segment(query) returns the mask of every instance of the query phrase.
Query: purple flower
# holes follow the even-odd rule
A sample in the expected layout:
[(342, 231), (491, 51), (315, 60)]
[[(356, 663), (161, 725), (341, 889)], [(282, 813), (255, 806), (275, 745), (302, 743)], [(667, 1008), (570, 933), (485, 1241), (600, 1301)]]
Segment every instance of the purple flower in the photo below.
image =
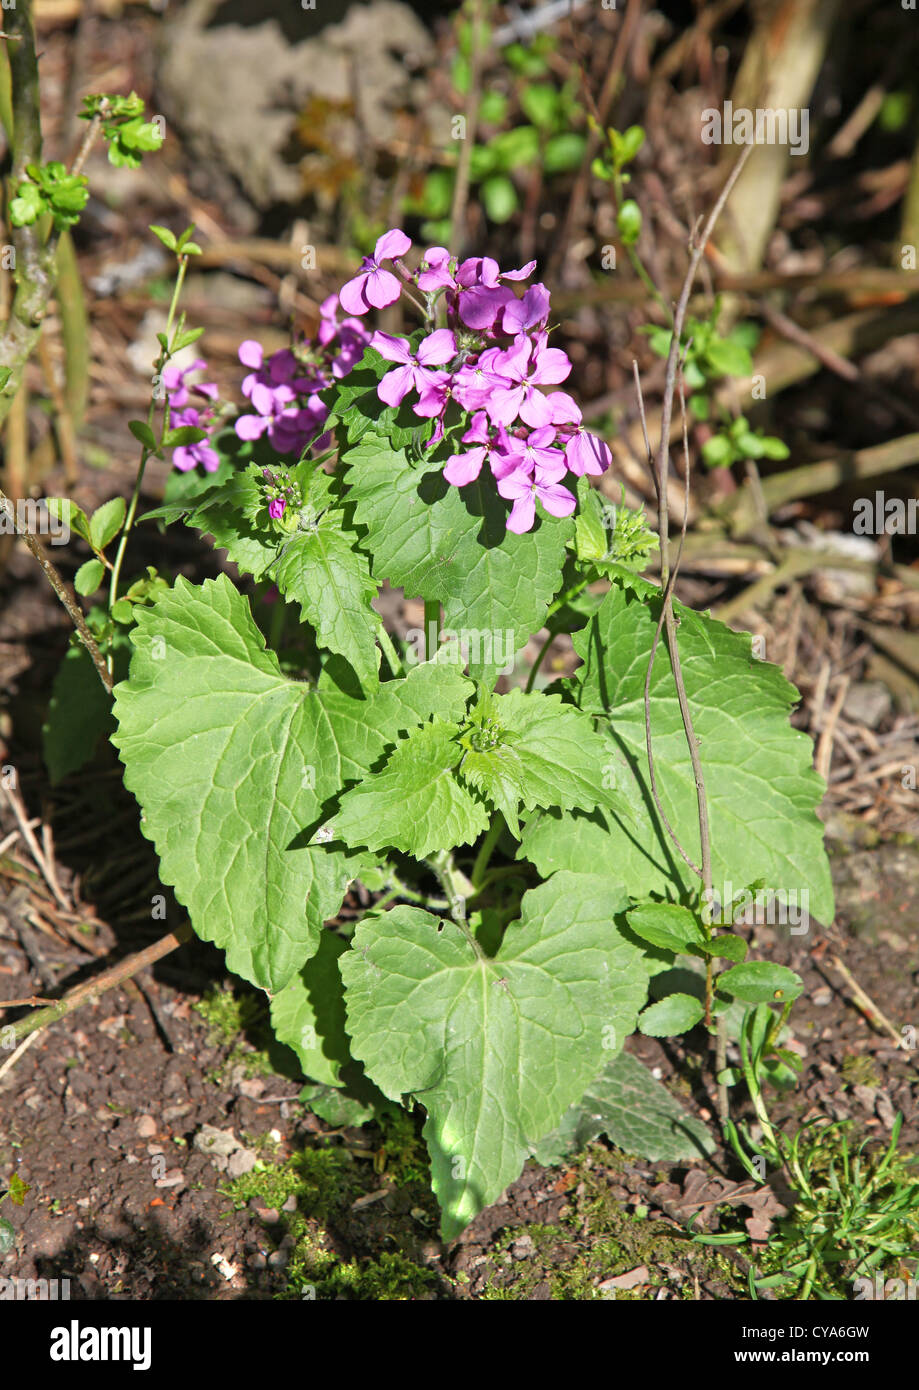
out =
[(218, 398), (218, 389), (215, 383), (198, 383), (189, 388), (185, 382), (185, 378), (195, 371), (207, 368), (205, 359), (197, 359), (186, 368), (181, 370), (174, 366), (167, 366), (162, 373), (162, 384), (170, 399), (170, 404), (173, 409), (181, 409), (188, 404), (192, 391), (205, 398), (214, 401)]
[(505, 306), (502, 318), (502, 331), (515, 336), (536, 327), (541, 329), (547, 322), (550, 304), (549, 292), (541, 282), (529, 287), (522, 298), (512, 300)]
[(374, 333), (370, 343), (386, 360), (401, 364), (396, 370), (387, 374), (379, 383), (377, 391), (379, 398), (392, 407), (400, 404), (409, 390), (414, 389), (421, 393), (435, 384), (443, 374), (432, 371), (431, 368), (444, 365), (456, 355), (456, 344), (453, 331), (442, 329), (432, 333), (420, 343), (416, 354), (412, 352), (408, 341), (380, 331)]
[(496, 261), (488, 257), (467, 259), (457, 269), (456, 282), (459, 287), (458, 306), (459, 317), (465, 325), (478, 331), (492, 329), (500, 310), (515, 297), (508, 286), (499, 284), (499, 280), (521, 280), (531, 274), (537, 262), (533, 261), (517, 271), (501, 272)]
[(382, 308), (397, 301), (401, 293), (401, 282), (390, 272), (382, 268), (381, 261), (402, 256), (410, 249), (411, 241), (400, 229), (392, 229), (379, 237), (372, 257), (365, 257), (358, 275), (346, 283), (339, 292), (339, 302), (346, 313), (361, 316), (373, 308)]
[(569, 470), (578, 477), (587, 474), (598, 476), (602, 474), (612, 463), (612, 453), (606, 443), (580, 425), (566, 443), (565, 453)]
[(279, 520), (283, 515), (286, 505), (285, 498), (273, 498), (269, 503), (268, 510), (269, 515), (272, 520)]
[(567, 470), (564, 456), (554, 447), (556, 432), (552, 426), (545, 426), (531, 432), (526, 438), (511, 438), (507, 450), (507, 466), (504, 473), (523, 471), (532, 476), (541, 484), (555, 483), (563, 478)]
[[(213, 473), (219, 468), (219, 456), (206, 439), (193, 444), (179, 446), (174, 449), (172, 457), (174, 466), (180, 471), (187, 472), (200, 463), (206, 472)], [(209, 412), (192, 407), (171, 414), (170, 423), (173, 428), (186, 426), (203, 429), (207, 429), (211, 423)]]
[(535, 502), (537, 498), (549, 514), (558, 517), (569, 516), (576, 508), (576, 498), (559, 482), (542, 483), (522, 471), (516, 471), (497, 481), (499, 495), (514, 502), (506, 524), (507, 530), (520, 534), (531, 531), (535, 518)]
[(417, 271), (417, 285), (424, 293), (431, 293), (443, 288), (455, 289), (455, 262), (448, 250), (442, 247), (431, 247), (426, 250), (424, 258)]
[(571, 369), (571, 363), (563, 351), (542, 346), (539, 340), (534, 344), (525, 334), (519, 334), (510, 349), (495, 355), (493, 369), (505, 382), (494, 391), (486, 407), (494, 423), (509, 425), (519, 416), (527, 425), (538, 427), (550, 424), (553, 419), (548, 397), (536, 388), (544, 384), (556, 384), (566, 379)]
[(443, 471), (444, 478), (452, 485), (462, 487), (478, 477), (484, 462), (488, 457), (493, 472), (498, 477), (502, 468), (504, 452), (508, 446), (507, 434), (500, 426), (493, 438), (489, 429), (488, 417), (483, 410), (474, 415), (471, 426), (461, 438), (462, 442), (477, 446), (462, 453), (451, 455)]

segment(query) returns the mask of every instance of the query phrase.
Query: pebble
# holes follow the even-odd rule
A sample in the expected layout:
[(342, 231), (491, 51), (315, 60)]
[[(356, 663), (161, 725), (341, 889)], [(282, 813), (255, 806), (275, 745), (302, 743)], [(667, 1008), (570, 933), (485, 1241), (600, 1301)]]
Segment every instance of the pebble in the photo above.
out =
[(194, 1137), (193, 1145), (196, 1150), (212, 1157), (217, 1156), (227, 1158), (242, 1146), (231, 1130), (219, 1130), (209, 1124), (203, 1124)]
[(238, 1148), (231, 1153), (227, 1160), (227, 1173), (230, 1178), (237, 1178), (251, 1171), (257, 1162), (257, 1154), (251, 1150), (244, 1148)]
[(139, 1117), (135, 1124), (136, 1133), (141, 1138), (152, 1138), (157, 1132), (157, 1123), (150, 1114), (146, 1114)]

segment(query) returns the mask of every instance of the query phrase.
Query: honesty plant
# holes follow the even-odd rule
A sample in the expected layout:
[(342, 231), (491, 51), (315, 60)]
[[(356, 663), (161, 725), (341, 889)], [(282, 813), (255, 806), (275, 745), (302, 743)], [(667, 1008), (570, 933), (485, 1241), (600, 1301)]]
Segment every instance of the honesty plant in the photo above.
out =
[[(667, 644), (656, 648), (663, 594), (638, 576), (656, 542), (639, 514), (609, 504), (589, 480), (610, 467), (610, 448), (585, 428), (576, 402), (562, 390), (571, 363), (550, 341), (550, 294), (540, 283), (519, 292), (535, 265), (503, 272), (489, 257), (456, 261), (444, 247), (429, 247), (412, 270), (408, 236), (389, 230), (338, 299), (324, 303), (318, 338), (267, 358), (254, 340), (239, 348), (249, 409), (232, 422), (211, 391), (174, 371), (164, 383), (174, 405), (197, 416), (181, 439), (134, 430), (147, 448), (175, 447), (176, 481), (152, 519), (184, 522), (210, 537), (255, 585), (254, 600), (228, 578), (112, 589), (109, 611), (130, 636), (130, 674), (115, 687), (113, 739), (162, 867), (198, 934), (224, 949), (229, 969), (269, 993), (276, 1035), (295, 1050), (311, 1083), (310, 1104), (327, 1118), (351, 1123), (392, 1102), (421, 1105), (445, 1237), (452, 1237), (517, 1176), (530, 1153), (545, 1159), (601, 1129), (631, 1149), (670, 1159), (705, 1151), (709, 1139), (621, 1048), (634, 1029), (662, 1036), (715, 1020), (735, 1000), (791, 999), (801, 986), (794, 973), (760, 962), (740, 965), (747, 945), (729, 930), (716, 935), (695, 866), (703, 855), (694, 774)], [(714, 882), (808, 895), (811, 913), (828, 921), (833, 905), (808, 739), (787, 722), (796, 693), (778, 669), (753, 657), (750, 637), (675, 603), (682, 682), (702, 756)], [(545, 686), (537, 661), (525, 683), (495, 690), (506, 647), (517, 652), (540, 630), (572, 633), (580, 664), (572, 677)], [(396, 645), (373, 606), (384, 582), (425, 603), (425, 630)], [(408, 337), (374, 329), (368, 315), (402, 299), (423, 321)], [(377, 896), (355, 928), (336, 916), (355, 879)], [(215, 486), (188, 465), (219, 466)], [(721, 957), (732, 967), (716, 979), (710, 963)]]

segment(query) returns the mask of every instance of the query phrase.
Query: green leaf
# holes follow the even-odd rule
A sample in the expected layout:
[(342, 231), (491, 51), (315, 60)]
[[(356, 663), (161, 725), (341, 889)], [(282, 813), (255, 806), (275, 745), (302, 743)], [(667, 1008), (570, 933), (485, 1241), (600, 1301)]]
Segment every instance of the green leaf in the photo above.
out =
[(534, 83), (524, 86), (520, 93), (519, 104), (527, 119), (534, 125), (546, 131), (554, 130), (559, 112), (559, 95), (554, 85), (547, 83)]
[(83, 596), (90, 596), (99, 588), (105, 573), (105, 566), (97, 559), (91, 559), (82, 564), (77, 571), (73, 581), (77, 593)]
[(616, 158), (620, 168), (634, 159), (644, 143), (645, 139), (645, 131), (640, 125), (633, 125), (621, 133), (617, 133), (618, 141), (615, 147), (616, 151)]
[(50, 513), (58, 519), (64, 521), (71, 531), (89, 543), (90, 537), (89, 521), (84, 511), (68, 498), (49, 497), (45, 499), (46, 505)]
[(703, 1008), (698, 999), (691, 995), (680, 993), (674, 993), (645, 1009), (638, 1018), (638, 1028), (644, 1035), (656, 1037), (675, 1036), (688, 1031), (700, 1021), (704, 1014)]
[(16, 1228), (6, 1218), (0, 1217), (0, 1255), (5, 1255), (15, 1247), (17, 1236)]
[(271, 1001), (271, 1023), (278, 1040), (292, 1048), (301, 1063), (305, 1075), (320, 1083), (338, 1087), (341, 1083), (341, 1069), (350, 1059), (345, 1023), (345, 1009), (338, 959), (348, 947), (348, 942), (326, 928), (321, 932), (317, 952)]
[(181, 352), (183, 349), (199, 339), (205, 331), (203, 327), (196, 327), (198, 328), (186, 329), (177, 334), (171, 350), (175, 353)]
[(142, 805), (142, 830), (158, 847), (161, 881), (173, 885), (198, 934), (226, 950), (228, 968), (273, 993), (283, 988), (317, 948), (323, 923), (337, 911), (349, 880), (359, 875), (362, 860), (308, 840), (324, 819), (325, 804), (346, 785), (364, 780), (390, 744), (430, 713), (428, 697), (454, 708), (468, 683), (450, 669), (417, 668), (405, 681), (390, 681), (379, 705), (328, 690), (317, 691), (285, 678), (251, 616), (248, 602), (223, 575), (196, 588), (183, 579), (148, 606), (138, 606), (130, 678), (115, 688), (116, 745), (125, 766), (125, 783)]
[(780, 439), (773, 436), (760, 436), (760, 444), (763, 457), (775, 460), (784, 460), (790, 457), (790, 448)]
[(753, 362), (749, 351), (741, 344), (733, 340), (713, 337), (705, 351), (705, 363), (713, 374), (743, 377), (751, 375), (753, 371)]
[(156, 224), (150, 224), (149, 229), (168, 250), (174, 252), (176, 249), (176, 238), (172, 231), (162, 225)]
[[(675, 603), (681, 664), (692, 720), (699, 741), (710, 821), (713, 877), (721, 900), (734, 896), (723, 887), (760, 881), (771, 891), (808, 892), (810, 913), (821, 922), (833, 921), (833, 893), (821, 824), (815, 812), (825, 786), (811, 766), (812, 744), (808, 736), (790, 726), (788, 716), (798, 695), (776, 666), (753, 657), (750, 634), (733, 632), (722, 623)], [(561, 868), (611, 874), (633, 897), (674, 896), (674, 886), (697, 890), (698, 880), (676, 851), (653, 803), (647, 759), (644, 705), (645, 676), (659, 610), (658, 589), (638, 581), (646, 603), (614, 586), (587, 627), (572, 640), (584, 663), (572, 683), (575, 701), (590, 714), (605, 715), (615, 744), (618, 787), (630, 804), (637, 823), (627, 824), (614, 812), (534, 812), (527, 822), (521, 851), (545, 876)], [(697, 792), (665, 642), (659, 644), (649, 691), (656, 780), (664, 811), (687, 854), (700, 863)]]
[(627, 245), (635, 245), (640, 238), (642, 227), (642, 215), (639, 205), (632, 199), (623, 202), (617, 216), (617, 224), (622, 241)]
[(120, 530), (125, 517), (126, 503), (124, 497), (118, 496), (102, 504), (93, 514), (90, 520), (90, 543), (95, 550), (102, 552)]
[[(91, 760), (101, 737), (114, 729), (111, 698), (100, 681), (98, 673), (85, 647), (74, 639), (63, 659), (54, 678), (46, 719), (42, 727), (43, 755), (53, 786)], [(118, 680), (126, 675), (131, 648), (127, 635), (119, 633), (114, 637), (114, 675)]]
[(472, 725), (463, 739), (464, 751), (458, 774), (467, 785), (488, 797), (504, 815), (512, 833), (519, 838), (518, 807), (554, 806), (591, 808), (609, 802), (610, 790), (603, 786), (604, 769), (610, 757), (606, 741), (594, 731), (592, 720), (571, 706), (564, 706), (560, 695), (528, 694), (516, 688), (507, 695), (484, 697), (472, 712)]
[(190, 445), (199, 442), (207, 437), (207, 431), (194, 426), (181, 426), (167, 430), (164, 435), (162, 443), (164, 448), (171, 448)]
[(374, 1120), (381, 1112), (396, 1113), (397, 1108), (368, 1084), (368, 1091), (381, 1101), (382, 1105), (353, 1096), (339, 1088), (321, 1084), (307, 1085), (301, 1091), (298, 1098), (308, 1109), (334, 1128), (358, 1128)]
[(759, 1004), (779, 1001), (784, 1002), (797, 998), (803, 991), (803, 983), (798, 975), (787, 967), (769, 962), (748, 962), (731, 967), (717, 977), (717, 988), (746, 1003)]
[(487, 178), (480, 186), (481, 199), (489, 220), (499, 225), (509, 220), (518, 209), (518, 199), (515, 186), (506, 175), (494, 175)]
[(400, 906), (356, 928), (352, 949), (341, 960), (352, 1049), (381, 1090), (393, 1099), (414, 1093), (428, 1112), (424, 1132), (431, 1157), (434, 1188), (443, 1211), (442, 1235), (450, 1240), (518, 1176), (532, 1146), (554, 1126), (603, 1065), (605, 1038), (613, 1034), (619, 1042), (631, 1031), (647, 986), (641, 954), (618, 934), (610, 916), (625, 903), (607, 878), (563, 874), (524, 895), (521, 920), (511, 923), (495, 958), (481, 957), (457, 926), (421, 910)]
[(463, 752), (456, 739), (457, 727), (435, 717), (431, 724), (420, 727), (397, 745), (384, 769), (367, 782), (345, 794), (332, 821), (333, 835), (353, 847), (362, 846), (378, 850), (391, 846), (422, 859), (434, 850), (472, 843), (490, 822), (485, 806), (464, 788), (454, 774)]
[(494, 157), (496, 168), (501, 171), (509, 173), (520, 167), (532, 165), (538, 158), (540, 141), (539, 133), (533, 125), (522, 125), (498, 135), (492, 139), (487, 147)]
[(484, 477), (459, 490), (444, 483), (441, 468), (414, 467), (402, 449), (394, 451), (385, 441), (371, 435), (345, 455), (350, 498), (355, 501), (355, 520), (368, 529), (361, 546), (371, 553), (373, 578), (404, 589), (407, 596), (443, 601), (445, 628), (471, 635), (469, 673), (487, 684), (545, 621), (547, 607), (556, 592), (567, 543), (573, 531), (570, 519), (541, 518), (533, 532), (517, 536), (505, 529), (508, 506), (497, 494), (492, 479)]
[(715, 434), (708, 439), (703, 446), (701, 452), (704, 463), (709, 467), (726, 467), (730, 465), (736, 456), (732, 441), (726, 434)]
[(696, 948), (706, 956), (742, 961), (746, 954), (749, 945), (744, 938), (731, 933), (723, 933), (713, 937), (710, 941), (704, 941), (696, 943)]
[(371, 577), (369, 560), (340, 529), (344, 514), (339, 510), (327, 510), (312, 529), (296, 532), (271, 573), (284, 597), (299, 603), (304, 619), (314, 627), (319, 645), (339, 654), (351, 664), (365, 692), (369, 693), (378, 683), (378, 654), (375, 641), (382, 622), (370, 603), (378, 594), (378, 586)]
[(575, 171), (580, 167), (586, 146), (586, 137), (581, 133), (570, 131), (556, 134), (547, 142), (542, 158), (544, 171), (549, 175)]
[(623, 1051), (610, 1061), (577, 1104), (569, 1109), (557, 1130), (544, 1137), (534, 1149), (534, 1156), (540, 1164), (560, 1164), (571, 1152), (583, 1149), (602, 1133), (621, 1150), (653, 1162), (674, 1162), (711, 1155), (716, 1146), (706, 1126), (690, 1115), (638, 1059)]
[(147, 449), (151, 452), (157, 452), (159, 446), (151, 428), (145, 421), (139, 420), (128, 421), (128, 427), (134, 437)]
[(31, 1186), (25, 1183), (18, 1173), (14, 1172), (10, 1177), (9, 1188), (9, 1196), (14, 1205), (20, 1206), (24, 1205), (25, 1197), (31, 1189)]
[(690, 945), (700, 945), (704, 939), (702, 928), (691, 911), (678, 905), (650, 903), (638, 906), (628, 913), (628, 926), (640, 937), (659, 949), (681, 953)]
[(34, 183), (24, 182), (19, 185), (16, 196), (9, 203), (10, 220), (14, 226), (22, 226), (34, 224), (45, 210), (45, 199), (40, 189)]

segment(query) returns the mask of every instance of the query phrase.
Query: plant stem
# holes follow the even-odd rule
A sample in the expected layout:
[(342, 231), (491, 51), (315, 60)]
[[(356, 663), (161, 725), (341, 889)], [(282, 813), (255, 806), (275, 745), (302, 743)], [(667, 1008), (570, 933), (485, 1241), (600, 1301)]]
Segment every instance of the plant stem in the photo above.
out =
[(404, 665), (389, 634), (381, 621), (377, 637), (378, 642), (389, 665), (393, 677), (404, 676), (405, 672)]
[(536, 677), (542, 662), (554, 639), (555, 634), (550, 630), (549, 634), (542, 645), (529, 673), (525, 687), (525, 693), (530, 693), (533, 689)]
[[(150, 452), (147, 446), (143, 446), (131, 499), (119, 539), (109, 590), (109, 607), (110, 611), (118, 596), (118, 585), (125, 552), (135, 518), (146, 465)], [(188, 263), (188, 255), (179, 255), (178, 260), (178, 271), (168, 314), (165, 336), (169, 339)], [(160, 374), (172, 355), (171, 347), (162, 349), (154, 364), (155, 373)], [(152, 433), (156, 404), (156, 396), (152, 395), (146, 421)], [(164, 434), (168, 426), (169, 406), (167, 397), (165, 413)]]
[(440, 622), (440, 601), (424, 600), (424, 631), (425, 657), (428, 662), (436, 656), (439, 644)]
[(496, 811), (474, 862), (471, 874), (471, 881), (474, 889), (477, 893), (482, 887), (485, 873), (494, 849), (500, 836), (506, 825), (505, 818), (501, 812)]

